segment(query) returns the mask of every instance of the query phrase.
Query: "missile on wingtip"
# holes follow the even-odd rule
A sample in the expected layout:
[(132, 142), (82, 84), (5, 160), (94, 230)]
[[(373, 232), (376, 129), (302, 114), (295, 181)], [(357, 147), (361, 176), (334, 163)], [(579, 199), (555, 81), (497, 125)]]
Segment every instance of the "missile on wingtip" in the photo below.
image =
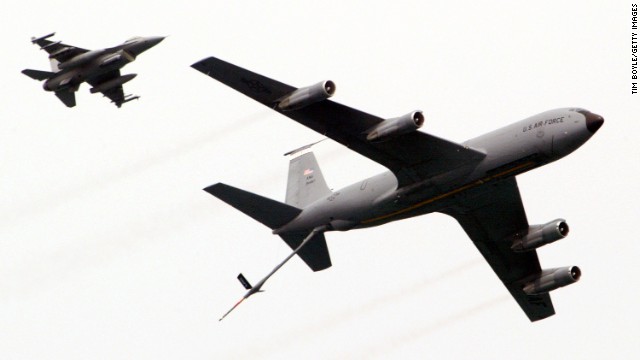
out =
[(139, 99), (141, 97), (137, 95), (134, 95), (136, 96), (130, 94), (125, 96), (125, 100), (121, 103), (125, 103), (130, 101)]
[(139, 96), (134, 96), (130, 94), (123, 97), (125, 98), (122, 101), (112, 100), (111, 103), (115, 103), (118, 108), (120, 108), (122, 105), (123, 104), (133, 100), (139, 99), (141, 97)]
[[(130, 95), (125, 95), (124, 100), (120, 103), (123, 104), (130, 101), (135, 100), (140, 98), (140, 96), (136, 95), (128, 94)], [(113, 100), (110, 102), (115, 103), (118, 101)]]
[(36, 38), (34, 37), (31, 38), (31, 42), (34, 43), (35, 43), (41, 40), (44, 40), (51, 37), (55, 35), (55, 32)]

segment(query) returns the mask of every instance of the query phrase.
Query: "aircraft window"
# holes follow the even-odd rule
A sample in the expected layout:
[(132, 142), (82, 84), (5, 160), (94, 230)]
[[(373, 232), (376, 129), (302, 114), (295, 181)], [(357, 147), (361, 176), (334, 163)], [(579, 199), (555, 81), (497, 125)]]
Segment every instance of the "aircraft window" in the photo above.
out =
[(137, 36), (135, 37), (133, 37), (127, 40), (125, 43), (130, 43), (135, 41), (141, 38), (142, 37)]
[(366, 187), (368, 182), (366, 179), (365, 181), (363, 181), (360, 187), (360, 190), (365, 190)]

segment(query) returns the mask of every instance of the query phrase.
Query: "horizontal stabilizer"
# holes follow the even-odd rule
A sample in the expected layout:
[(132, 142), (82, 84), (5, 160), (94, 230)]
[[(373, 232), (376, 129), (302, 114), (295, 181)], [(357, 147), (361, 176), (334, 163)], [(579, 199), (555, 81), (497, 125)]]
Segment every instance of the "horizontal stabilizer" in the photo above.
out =
[[(297, 254), (314, 272), (326, 269), (332, 266), (330, 257), (325, 237), (323, 232), (317, 232), (309, 242), (308, 244), (299, 250)], [(280, 234), (281, 238), (293, 249), (298, 248), (308, 234), (304, 233), (286, 233), (284, 234)]]
[(60, 91), (54, 93), (67, 107), (72, 107), (76, 106), (75, 94), (76, 93), (65, 90)]
[(26, 69), (21, 72), (33, 79), (40, 81), (46, 80), (52, 77), (56, 73), (52, 72), (30, 69)]
[(302, 210), (292, 206), (258, 195), (221, 183), (218, 183), (203, 189), (207, 192), (223, 201), (256, 220), (272, 229), (276, 229), (281, 227), (299, 215)]

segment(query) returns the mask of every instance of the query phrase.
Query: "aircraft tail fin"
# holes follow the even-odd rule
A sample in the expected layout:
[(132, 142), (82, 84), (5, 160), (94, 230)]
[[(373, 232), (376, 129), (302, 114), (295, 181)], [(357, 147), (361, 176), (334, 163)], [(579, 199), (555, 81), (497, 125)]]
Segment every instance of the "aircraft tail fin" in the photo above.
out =
[(70, 91), (66, 90), (63, 90), (55, 92), (55, 95), (68, 107), (74, 107), (76, 104), (75, 96), (75, 92)]
[(289, 205), (264, 197), (222, 183), (218, 183), (203, 189), (207, 192), (237, 209), (247, 215), (272, 229), (276, 229), (284, 225), (294, 219), (302, 210), (293, 206)]
[(308, 152), (300, 156), (294, 158), (290, 160), (288, 179), (285, 203), (299, 208), (303, 208), (313, 202), (323, 197), (330, 195), (331, 191), (327, 186), (316, 159), (312, 152)]
[(28, 69), (26, 69), (21, 72), (33, 79), (40, 81), (46, 80), (50, 78), (54, 75), (55, 75), (55, 72), (51, 72), (38, 70)]
[[(272, 229), (277, 229), (294, 219), (302, 210), (293, 206), (285, 204), (221, 183), (217, 183), (204, 189), (204, 190), (256, 220)], [(302, 260), (314, 271), (324, 270), (332, 265), (323, 231), (317, 232), (303, 231), (299, 232), (279, 234), (281, 238), (295, 251), (304, 241), (308, 240), (308, 244), (296, 251)], [(249, 283), (238, 278), (245, 287), (250, 286)], [(310, 235), (312, 239), (307, 239)]]

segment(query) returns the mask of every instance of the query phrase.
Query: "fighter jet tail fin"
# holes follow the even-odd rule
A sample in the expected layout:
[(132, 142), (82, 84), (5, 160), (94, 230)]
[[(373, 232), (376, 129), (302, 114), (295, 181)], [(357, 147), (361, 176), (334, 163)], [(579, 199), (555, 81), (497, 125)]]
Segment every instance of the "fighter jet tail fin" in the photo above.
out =
[(255, 194), (221, 183), (218, 183), (203, 189), (207, 192), (223, 201), (256, 220), (272, 229), (276, 229), (283, 226), (297, 216), (302, 210), (298, 208)]
[(73, 107), (76, 105), (75, 94), (76, 93), (66, 90), (61, 90), (63, 91), (59, 91), (55, 92), (55, 95), (68, 107)]
[(290, 160), (288, 179), (285, 203), (291, 205), (302, 208), (319, 199), (330, 195), (331, 191), (327, 186), (316, 159), (312, 151), (299, 156)]
[(40, 81), (46, 80), (52, 77), (56, 73), (52, 72), (30, 69), (26, 69), (21, 72), (33, 79)]

